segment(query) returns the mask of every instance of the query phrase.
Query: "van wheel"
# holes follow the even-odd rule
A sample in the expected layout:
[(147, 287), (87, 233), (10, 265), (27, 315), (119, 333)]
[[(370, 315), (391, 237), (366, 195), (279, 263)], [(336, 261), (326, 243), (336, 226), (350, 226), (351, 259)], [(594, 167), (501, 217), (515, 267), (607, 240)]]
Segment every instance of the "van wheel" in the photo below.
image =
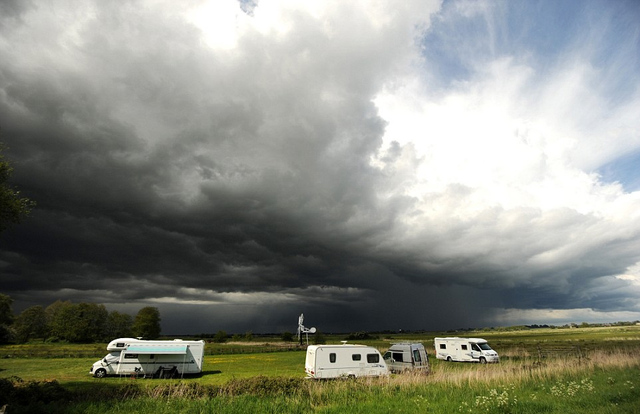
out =
[(94, 376), (97, 378), (102, 378), (106, 377), (106, 370), (102, 368), (95, 370)]
[(482, 364), (486, 364), (487, 362), (485, 358), (483, 357), (482, 356), (479, 360), (480, 363)]
[(449, 355), (446, 360), (449, 362), (453, 361), (452, 360), (452, 359)]

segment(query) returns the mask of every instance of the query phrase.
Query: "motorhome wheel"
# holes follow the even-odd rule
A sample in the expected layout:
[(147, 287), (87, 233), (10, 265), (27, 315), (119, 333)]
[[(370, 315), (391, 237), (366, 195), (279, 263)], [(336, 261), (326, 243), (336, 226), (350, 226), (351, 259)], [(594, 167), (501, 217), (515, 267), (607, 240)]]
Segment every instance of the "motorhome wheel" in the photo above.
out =
[(479, 360), (480, 363), (482, 364), (486, 364), (487, 362), (485, 358), (483, 357), (482, 356)]
[(95, 370), (94, 376), (97, 378), (102, 378), (106, 376), (106, 370), (102, 368)]

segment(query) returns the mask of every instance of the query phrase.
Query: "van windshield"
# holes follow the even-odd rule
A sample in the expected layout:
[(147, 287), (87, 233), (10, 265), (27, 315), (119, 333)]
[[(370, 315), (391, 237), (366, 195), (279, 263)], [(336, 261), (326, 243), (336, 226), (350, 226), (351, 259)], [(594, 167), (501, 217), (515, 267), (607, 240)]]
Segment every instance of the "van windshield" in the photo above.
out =
[(486, 350), (492, 350), (492, 348), (486, 343), (478, 343), (480, 344), (476, 344), (481, 348), (479, 349)]
[(120, 357), (120, 351), (113, 351), (115, 352), (111, 352), (104, 357), (104, 358), (106, 361), (106, 362), (110, 363), (118, 361)]

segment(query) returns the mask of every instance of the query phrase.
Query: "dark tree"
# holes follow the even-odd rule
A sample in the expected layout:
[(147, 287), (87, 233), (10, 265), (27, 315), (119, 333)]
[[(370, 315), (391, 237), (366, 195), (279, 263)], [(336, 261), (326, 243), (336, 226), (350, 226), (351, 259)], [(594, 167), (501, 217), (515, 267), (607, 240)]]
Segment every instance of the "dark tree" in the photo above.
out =
[(7, 182), (13, 173), (13, 169), (10, 163), (4, 160), (2, 153), (2, 145), (0, 145), (0, 233), (12, 224), (19, 223), (21, 218), (29, 214), (31, 208), (35, 206), (35, 203), (27, 198), (21, 197), (19, 191), (9, 186)]
[(215, 335), (213, 339), (214, 342), (219, 343), (223, 343), (227, 341), (228, 337), (227, 331), (219, 330)]
[(64, 331), (64, 327), (65, 323), (64, 319), (61, 315), (62, 311), (67, 307), (73, 304), (69, 301), (65, 301), (57, 300), (57, 301), (48, 306), (45, 310), (45, 314), (47, 329), (47, 336), (52, 339), (61, 339), (60, 332)]
[(129, 314), (113, 311), (108, 314), (105, 330), (105, 339), (110, 340), (123, 337), (128, 337), (132, 335), (133, 318)]
[(13, 326), (16, 340), (19, 342), (25, 342), (35, 338), (45, 338), (47, 334), (47, 328), (45, 311), (42, 306), (34, 306), (24, 310), (15, 320)]
[(154, 307), (143, 307), (138, 313), (135, 318), (132, 329), (134, 336), (138, 337), (142, 337), (146, 339), (155, 339), (159, 337), (161, 332), (160, 320), (160, 314), (158, 308)]
[[(70, 302), (60, 302), (53, 311), (49, 326), (52, 336), (72, 342), (81, 342), (83, 343), (99, 341), (103, 339), (106, 322), (108, 315), (106, 308), (101, 304), (85, 303), (73, 304)], [(48, 310), (59, 302), (57, 302), (46, 309)]]
[(6, 295), (0, 293), (0, 343), (8, 342), (11, 336), (10, 326), (13, 321), (13, 312), (12, 307), (13, 299)]
[(313, 344), (319, 345), (320, 344), (324, 344), (326, 343), (326, 339), (323, 333), (319, 331), (315, 331), (317, 332), (313, 335)]
[(282, 341), (288, 342), (292, 342), (293, 340), (293, 335), (291, 332), (287, 331), (286, 331), (282, 333), (281, 336)]

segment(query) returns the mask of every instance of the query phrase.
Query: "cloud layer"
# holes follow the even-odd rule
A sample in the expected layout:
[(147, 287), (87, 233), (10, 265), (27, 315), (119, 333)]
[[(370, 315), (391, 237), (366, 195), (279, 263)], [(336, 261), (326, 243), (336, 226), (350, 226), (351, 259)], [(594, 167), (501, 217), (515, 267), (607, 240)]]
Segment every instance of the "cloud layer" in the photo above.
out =
[(63, 299), (93, 301), (131, 312), (150, 303), (161, 308), (165, 332), (264, 331), (293, 330), (299, 312), (322, 330), (431, 329), (558, 320), (558, 315), (596, 319), (640, 318), (640, 197), (633, 172), (623, 167), (640, 152), (637, 5), (588, 2), (582, 11), (547, 3), (420, 2), (333, 2), (257, 1), (191, 2), (179, 9), (174, 2), (136, 1), (115, 5), (99, 2), (8, 2), (0, 6), (0, 136), (15, 167), (14, 183), (39, 204), (32, 217), (0, 238), (0, 290), (14, 297), (18, 308)]

